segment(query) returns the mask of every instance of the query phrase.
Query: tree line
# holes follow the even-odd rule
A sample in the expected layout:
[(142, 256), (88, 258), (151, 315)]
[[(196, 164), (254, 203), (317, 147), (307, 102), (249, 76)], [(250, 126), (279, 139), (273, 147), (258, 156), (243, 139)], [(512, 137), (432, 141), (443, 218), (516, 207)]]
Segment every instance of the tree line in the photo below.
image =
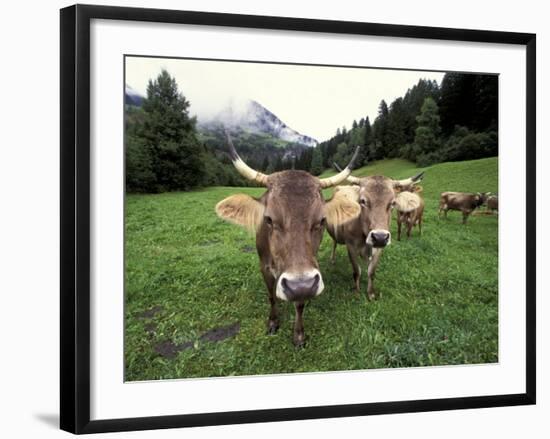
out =
[[(313, 148), (292, 144), (282, 144), (275, 138), (239, 131), (234, 133), (234, 142), (241, 155), (254, 168), (269, 173), (291, 168), (306, 170), (317, 176), (335, 163), (346, 165), (358, 144), (362, 146), (355, 167), (361, 166), (370, 161), (388, 158), (402, 157), (424, 166), (439, 162), (465, 160), (498, 155), (498, 78), (493, 75), (446, 73), (440, 87), (436, 81), (422, 79), (402, 96), (388, 104), (382, 99), (374, 122), (368, 116), (351, 122), (351, 128), (338, 128), (334, 136)], [(126, 185), (127, 192), (146, 192), (151, 193), (178, 190), (189, 190), (198, 186), (245, 186), (253, 184), (240, 176), (233, 167), (225, 151), (223, 128), (219, 127), (206, 134), (198, 132), (196, 119), (189, 114), (190, 102), (179, 92), (175, 79), (164, 69), (156, 79), (149, 81), (146, 95), (140, 107), (127, 105), (125, 115)]]
[(446, 73), (440, 86), (434, 81), (422, 79), (407, 91), (405, 95), (394, 100), (389, 106), (384, 99), (380, 102), (376, 119), (372, 122), (368, 116), (352, 122), (351, 129), (339, 128), (332, 138), (320, 144), (314, 155), (319, 156), (310, 170), (316, 174), (331, 166), (333, 162), (344, 164), (350, 159), (356, 145), (363, 145), (356, 166), (362, 166), (369, 161), (387, 158), (403, 158), (416, 162), (420, 167), (446, 161), (468, 160), (498, 155), (498, 77), (494, 75), (485, 75), (454, 73)]

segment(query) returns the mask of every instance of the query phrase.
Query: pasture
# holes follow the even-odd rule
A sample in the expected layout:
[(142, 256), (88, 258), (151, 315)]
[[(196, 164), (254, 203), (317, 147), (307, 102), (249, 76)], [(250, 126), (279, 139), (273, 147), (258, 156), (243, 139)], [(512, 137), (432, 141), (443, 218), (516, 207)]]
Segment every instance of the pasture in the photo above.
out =
[[(214, 212), (215, 203), (236, 192), (259, 196), (265, 189), (217, 187), (191, 192), (168, 193), (157, 195), (130, 195), (126, 196), (125, 349), (125, 376), (127, 381), (400, 367), (498, 362), (498, 216), (470, 216), (467, 226), (461, 225), (461, 212), (450, 212), (447, 220), (437, 218), (439, 193), (443, 191), (498, 191), (498, 158), (466, 162), (445, 163), (426, 168), (423, 184), (426, 205), (422, 238), (415, 227), (411, 240), (397, 241), (395, 214), (392, 223), (392, 244), (385, 250), (378, 268), (375, 286), (382, 295), (380, 299), (370, 302), (366, 299), (366, 274), (362, 279), (362, 295), (358, 298), (352, 292), (352, 272), (345, 247), (339, 245), (335, 265), (329, 262), (332, 241), (325, 231), (318, 258), (325, 285), (325, 291), (305, 307), (306, 348), (296, 349), (292, 343), (293, 304), (279, 303), (281, 326), (276, 336), (265, 335), (269, 307), (266, 288), (260, 273), (254, 237), (243, 229), (220, 220)], [(406, 178), (421, 171), (413, 163), (397, 159), (377, 162), (353, 172), (355, 176), (381, 174), (396, 178)]]

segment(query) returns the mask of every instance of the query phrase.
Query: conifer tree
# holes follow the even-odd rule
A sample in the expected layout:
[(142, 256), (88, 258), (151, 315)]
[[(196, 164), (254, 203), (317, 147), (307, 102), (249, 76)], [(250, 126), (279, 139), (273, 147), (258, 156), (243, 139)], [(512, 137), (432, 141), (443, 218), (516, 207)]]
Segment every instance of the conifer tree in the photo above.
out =
[(313, 154), (311, 162), (311, 168), (310, 170), (311, 174), (312, 174), (317, 176), (321, 174), (323, 170), (323, 159), (322, 155), (321, 148), (317, 147), (313, 149)]
[(416, 155), (418, 161), (424, 164), (429, 164), (436, 161), (434, 154), (441, 144), (440, 134), (441, 132), (440, 123), (440, 119), (436, 102), (431, 97), (427, 97), (422, 106), (420, 115), (417, 117), (418, 127), (416, 130), (414, 148)]
[(176, 82), (166, 70), (162, 70), (156, 79), (148, 81), (147, 96), (143, 101), (143, 107), (144, 116), (142, 125), (139, 133), (151, 158), (151, 169), (155, 177), (155, 186), (152, 190), (159, 192), (169, 190), (187, 190), (200, 184), (204, 172), (201, 161), (201, 147), (196, 137), (195, 118), (189, 115), (189, 101), (180, 93)]

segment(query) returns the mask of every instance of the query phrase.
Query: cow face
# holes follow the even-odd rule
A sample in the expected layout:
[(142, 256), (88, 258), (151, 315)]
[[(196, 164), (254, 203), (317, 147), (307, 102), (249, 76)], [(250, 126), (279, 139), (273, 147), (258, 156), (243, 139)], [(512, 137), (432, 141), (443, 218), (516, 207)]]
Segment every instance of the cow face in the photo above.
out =
[(299, 301), (319, 295), (323, 291), (324, 285), (316, 258), (326, 221), (324, 205), (318, 180), (304, 172), (288, 171), (271, 175), (268, 190), (263, 198), (265, 208), (260, 233), (265, 237), (264, 242), (269, 248), (272, 262), (270, 269), (276, 280), (276, 296), (283, 300), (294, 300)]
[(477, 205), (478, 207), (486, 203), (488, 199), (491, 195), (491, 192), (487, 192), (485, 193), (478, 193), (477, 196)]
[(410, 178), (402, 180), (395, 180), (382, 176), (371, 176), (362, 178), (350, 177), (347, 179), (352, 183), (357, 184), (359, 188), (358, 195), (358, 201), (361, 207), (361, 215), (360, 219), (363, 232), (366, 237), (366, 244), (376, 248), (383, 248), (391, 243), (390, 223), (397, 193), (405, 190), (410, 191), (420, 191), (415, 186), (423, 179), (423, 172)]
[(257, 199), (241, 194), (228, 197), (217, 204), (216, 211), (219, 217), (256, 231), (257, 248), (262, 260), (275, 280), (275, 294), (280, 299), (300, 302), (318, 295), (323, 291), (324, 285), (316, 258), (328, 216), (332, 222), (338, 224), (348, 221), (359, 214), (359, 207), (357, 203), (349, 200), (325, 203), (320, 190), (340, 183), (348, 177), (351, 171), (349, 166), (339, 174), (328, 179), (320, 179), (302, 171), (283, 171), (267, 176), (249, 168), (238, 156), (229, 138), (229, 143), (234, 164), (242, 174), (264, 185), (268, 189), (261, 198)]
[(361, 179), (359, 194), (359, 203), (361, 207), (361, 225), (368, 245), (377, 248), (385, 247), (391, 243), (390, 223), (396, 195), (393, 185), (393, 180), (382, 176), (374, 176)]

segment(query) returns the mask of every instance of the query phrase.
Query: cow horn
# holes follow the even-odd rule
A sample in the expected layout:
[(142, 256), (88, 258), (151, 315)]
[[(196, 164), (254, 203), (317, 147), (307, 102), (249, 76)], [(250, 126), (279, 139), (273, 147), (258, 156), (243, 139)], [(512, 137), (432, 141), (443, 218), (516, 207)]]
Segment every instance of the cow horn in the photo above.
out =
[[(357, 184), (358, 186), (360, 183), (360, 178), (350, 175), (347, 177), (347, 181), (353, 184)], [(340, 172), (342, 172), (342, 170), (337, 163), (333, 163), (334, 167)]]
[(229, 147), (230, 157), (234, 166), (241, 175), (248, 179), (256, 182), (265, 187), (267, 187), (268, 176), (262, 173), (251, 168), (241, 159), (236, 150), (232, 142), (229, 132), (225, 130), (226, 139)]
[(351, 173), (353, 166), (355, 160), (358, 155), (361, 146), (357, 146), (353, 155), (350, 161), (344, 170), (340, 172), (334, 176), (327, 178), (320, 179), (321, 188), (328, 188), (339, 184), (348, 178)]
[(394, 186), (406, 186), (419, 183), (423, 178), (424, 174), (424, 170), (418, 174), (410, 178), (405, 179), (401, 180), (394, 180)]

